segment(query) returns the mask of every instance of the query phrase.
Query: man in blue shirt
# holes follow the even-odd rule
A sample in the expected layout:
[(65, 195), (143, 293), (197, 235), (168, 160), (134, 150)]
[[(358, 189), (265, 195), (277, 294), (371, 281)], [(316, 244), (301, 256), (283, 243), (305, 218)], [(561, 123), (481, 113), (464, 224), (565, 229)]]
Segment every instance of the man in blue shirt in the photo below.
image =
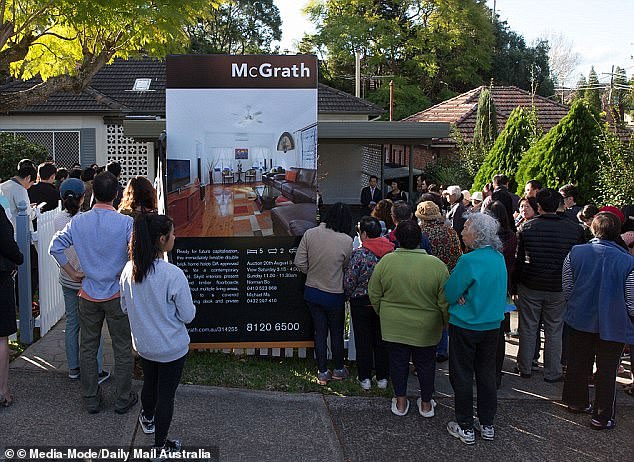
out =
[[(49, 252), (70, 277), (82, 284), (79, 294), (79, 315), (81, 334), (81, 347), (80, 362), (82, 395), (88, 412), (94, 414), (101, 410), (102, 397), (97, 375), (97, 353), (104, 317), (108, 323), (115, 359), (115, 382), (117, 389), (115, 412), (122, 415), (130, 410), (138, 400), (137, 394), (131, 390), (132, 364), (130, 325), (127, 316), (120, 308), (119, 277), (128, 259), (127, 249), (131, 237), (133, 218), (117, 213), (112, 204), (117, 192), (117, 181), (115, 176), (105, 171), (94, 177), (93, 188), (96, 204), (90, 211), (76, 216), (64, 229), (55, 235), (50, 245)], [(63, 251), (73, 245), (84, 272), (75, 271)]]

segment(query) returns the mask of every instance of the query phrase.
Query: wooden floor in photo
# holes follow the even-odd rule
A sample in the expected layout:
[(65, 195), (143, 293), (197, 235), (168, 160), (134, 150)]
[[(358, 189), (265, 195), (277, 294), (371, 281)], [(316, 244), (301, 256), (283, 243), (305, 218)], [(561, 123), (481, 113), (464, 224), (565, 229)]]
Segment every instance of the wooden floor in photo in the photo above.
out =
[(190, 222), (176, 230), (176, 236), (181, 237), (235, 237), (268, 236), (273, 235), (272, 223), (269, 210), (260, 212), (255, 201), (256, 196), (253, 190), (254, 186), (262, 185), (259, 183), (252, 184), (210, 185), (205, 186), (205, 197), (202, 204), (203, 210)]

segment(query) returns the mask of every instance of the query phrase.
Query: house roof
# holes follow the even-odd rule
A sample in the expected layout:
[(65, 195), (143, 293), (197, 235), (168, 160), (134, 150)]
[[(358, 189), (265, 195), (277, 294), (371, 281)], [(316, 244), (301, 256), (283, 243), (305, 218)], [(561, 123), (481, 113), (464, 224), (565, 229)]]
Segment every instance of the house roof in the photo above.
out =
[[(136, 115), (150, 115), (165, 116), (165, 96), (166, 74), (165, 61), (147, 58), (132, 60), (117, 59), (102, 68), (92, 80), (89, 87), (79, 94), (69, 93), (58, 93), (50, 96), (47, 101), (12, 112), (15, 113), (98, 113)], [(342, 113), (365, 114), (372, 116), (377, 116), (385, 112), (382, 108), (370, 102), (320, 83), (318, 89), (318, 113)], [(23, 82), (19, 80), (0, 87), (0, 91), (7, 92), (24, 90), (42, 81), (38, 78)], [(137, 78), (151, 78), (149, 91), (131, 91)]]
[(323, 113), (356, 113), (367, 114), (371, 116), (378, 116), (386, 112), (379, 106), (366, 100), (359, 98), (324, 84), (318, 84), (318, 112)]
[[(492, 98), (495, 105), (498, 127), (499, 131), (503, 128), (512, 110), (519, 106), (530, 109), (534, 106), (538, 116), (538, 123), (546, 132), (554, 126), (568, 113), (569, 108), (563, 105), (513, 86), (492, 86), (491, 91)], [(466, 141), (472, 141), (476, 122), (478, 101), (481, 91), (487, 86), (481, 86), (403, 119), (404, 121), (427, 122), (447, 122), (457, 126)], [(448, 138), (443, 141), (453, 141)]]

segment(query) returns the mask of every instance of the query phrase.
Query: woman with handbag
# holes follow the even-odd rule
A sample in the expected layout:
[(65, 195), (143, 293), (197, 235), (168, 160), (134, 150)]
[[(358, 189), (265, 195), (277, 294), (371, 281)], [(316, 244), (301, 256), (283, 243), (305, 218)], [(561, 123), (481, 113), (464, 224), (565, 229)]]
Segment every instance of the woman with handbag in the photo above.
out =
[(18, 265), (22, 264), (23, 257), (14, 238), (14, 230), (10, 221), (7, 217), (4, 208), (0, 206), (0, 407), (9, 407), (13, 402), (13, 398), (8, 389), (9, 355), (8, 336), (17, 333), (14, 278)]

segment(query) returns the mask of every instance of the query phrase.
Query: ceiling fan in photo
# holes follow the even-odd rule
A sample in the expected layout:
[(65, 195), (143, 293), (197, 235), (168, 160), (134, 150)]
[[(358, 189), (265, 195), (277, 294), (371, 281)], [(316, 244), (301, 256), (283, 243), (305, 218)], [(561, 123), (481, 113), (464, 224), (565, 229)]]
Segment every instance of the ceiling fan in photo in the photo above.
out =
[(250, 105), (246, 105), (246, 111), (239, 113), (233, 113), (233, 115), (238, 117), (237, 125), (241, 127), (246, 127), (254, 123), (262, 124), (264, 122), (260, 118), (262, 111), (253, 111)]

